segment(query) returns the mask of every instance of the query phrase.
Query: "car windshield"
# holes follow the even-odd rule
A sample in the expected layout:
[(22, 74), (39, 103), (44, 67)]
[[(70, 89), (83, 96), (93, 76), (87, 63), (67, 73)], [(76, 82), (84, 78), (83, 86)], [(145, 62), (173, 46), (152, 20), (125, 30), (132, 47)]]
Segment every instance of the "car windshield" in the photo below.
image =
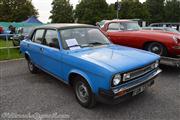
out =
[(71, 50), (75, 48), (77, 49), (78, 47), (78, 49), (86, 47), (93, 47), (97, 46), (110, 44), (110, 42), (107, 38), (99, 29), (95, 28), (70, 28), (72, 29), (67, 28), (69, 29), (60, 30), (61, 37), (62, 43), (64, 49), (69, 50), (69, 49)]
[(136, 22), (113, 22), (109, 24), (109, 26), (108, 30), (112, 30), (115, 31), (113, 30), (118, 31), (129, 31), (140, 30), (141, 29), (138, 23)]
[(140, 30), (141, 29), (138, 23), (136, 22), (123, 22), (120, 24), (120, 28), (123, 30), (129, 30), (127, 31), (134, 30)]

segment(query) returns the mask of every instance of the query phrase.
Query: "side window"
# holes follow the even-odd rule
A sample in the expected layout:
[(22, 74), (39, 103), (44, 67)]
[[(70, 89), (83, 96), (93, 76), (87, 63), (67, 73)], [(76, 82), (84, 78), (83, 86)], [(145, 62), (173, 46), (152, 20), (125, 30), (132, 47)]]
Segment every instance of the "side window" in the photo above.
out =
[(33, 41), (40, 44), (42, 43), (43, 39), (44, 30), (42, 29), (40, 30), (36, 30), (33, 36)]
[(110, 23), (108, 29), (109, 30), (119, 30), (120, 28), (119, 29), (120, 26), (119, 25), (121, 24), (117, 23)]
[(57, 35), (57, 31), (55, 30), (47, 30), (46, 33), (44, 41), (44, 44), (50, 47), (56, 48), (60, 49)]

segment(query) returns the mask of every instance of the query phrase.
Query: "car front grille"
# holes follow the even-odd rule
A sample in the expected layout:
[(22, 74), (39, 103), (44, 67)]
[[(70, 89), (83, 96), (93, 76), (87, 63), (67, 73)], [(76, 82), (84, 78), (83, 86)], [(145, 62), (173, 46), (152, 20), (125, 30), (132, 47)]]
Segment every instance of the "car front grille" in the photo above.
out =
[[(123, 82), (126, 82), (134, 79), (142, 76), (154, 70), (155, 69), (154, 65), (155, 67), (155, 63), (154, 63), (152, 64), (151, 64), (147, 66), (133, 71), (129, 72), (123, 74)], [(130, 75), (130, 77), (129, 78), (125, 78), (126, 75)]]

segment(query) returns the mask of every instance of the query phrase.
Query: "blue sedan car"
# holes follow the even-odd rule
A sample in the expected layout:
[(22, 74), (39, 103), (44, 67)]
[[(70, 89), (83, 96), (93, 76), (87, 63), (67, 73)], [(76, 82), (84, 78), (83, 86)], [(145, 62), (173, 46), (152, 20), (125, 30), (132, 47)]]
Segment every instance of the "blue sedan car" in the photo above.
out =
[(97, 27), (89, 25), (79, 24), (51, 24), (43, 26), (34, 29), (33, 31), (26, 40), (21, 41), (20, 47), (20, 51), (24, 54), (26, 59), (28, 62), (28, 67), (31, 73), (36, 73), (39, 68), (60, 80), (65, 83), (72, 86), (77, 100), (83, 107), (89, 108), (94, 106), (97, 101), (114, 104), (119, 102), (125, 98), (130, 98), (128, 97), (134, 96), (142, 92), (147, 88), (154, 84), (154, 79), (161, 71), (158, 66), (160, 57), (152, 53), (136, 49), (112, 44), (108, 39)]

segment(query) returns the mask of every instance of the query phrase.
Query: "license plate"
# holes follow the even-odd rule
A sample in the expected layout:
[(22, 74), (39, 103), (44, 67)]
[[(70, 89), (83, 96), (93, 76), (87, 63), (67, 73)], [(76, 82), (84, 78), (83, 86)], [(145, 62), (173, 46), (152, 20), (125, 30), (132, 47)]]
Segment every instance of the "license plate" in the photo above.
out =
[(138, 88), (133, 91), (132, 96), (134, 96), (139, 94), (145, 90), (146, 89), (146, 85), (144, 85)]

